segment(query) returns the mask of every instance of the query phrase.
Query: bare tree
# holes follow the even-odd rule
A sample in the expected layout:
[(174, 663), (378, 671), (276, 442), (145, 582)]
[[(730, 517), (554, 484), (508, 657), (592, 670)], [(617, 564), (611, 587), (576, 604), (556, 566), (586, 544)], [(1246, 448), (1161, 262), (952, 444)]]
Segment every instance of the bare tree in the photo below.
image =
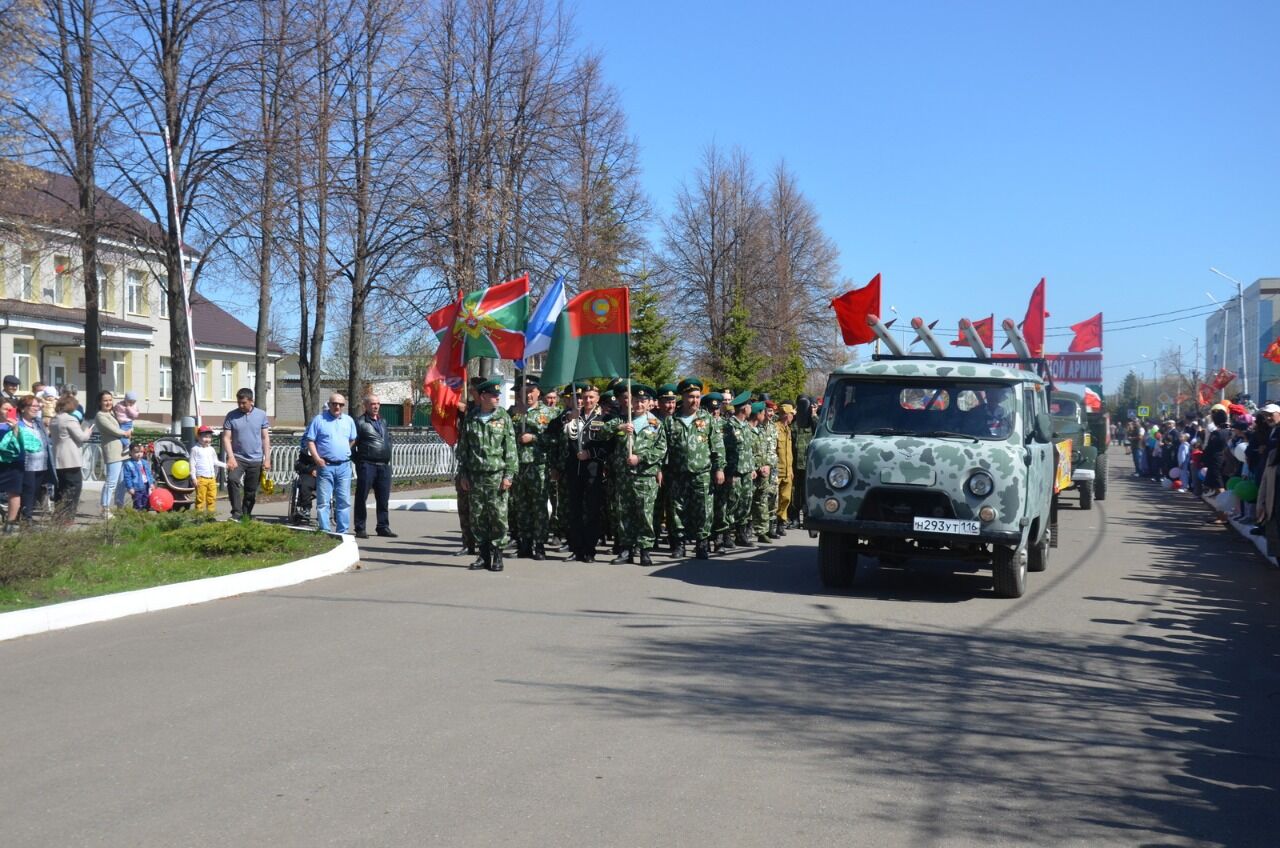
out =
[(115, 0), (120, 10), (111, 37), (103, 43), (110, 60), (115, 113), (128, 132), (130, 144), (112, 152), (113, 165), (127, 182), (134, 199), (161, 223), (170, 329), (170, 350), (173, 378), (172, 417), (176, 421), (193, 409), (194, 382), (185, 259), (192, 255), (184, 241), (201, 242), (189, 288), (193, 289), (231, 227), (216, 215), (223, 210), (213, 193), (241, 154), (241, 143), (230, 129), (237, 118), (226, 110), (233, 101), (240, 51), (232, 18), (241, 0)]

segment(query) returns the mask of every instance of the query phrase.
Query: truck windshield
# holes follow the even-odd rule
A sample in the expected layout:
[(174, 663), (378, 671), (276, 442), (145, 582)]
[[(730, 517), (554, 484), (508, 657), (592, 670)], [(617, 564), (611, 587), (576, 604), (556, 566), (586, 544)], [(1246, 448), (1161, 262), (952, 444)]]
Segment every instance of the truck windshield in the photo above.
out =
[(1061, 398), (1056, 398), (1051, 400), (1050, 405), (1050, 410), (1051, 416), (1072, 419), (1076, 418), (1079, 408), (1077, 402), (1071, 399)]
[(835, 382), (829, 390), (825, 405), (825, 419), (831, 431), (838, 434), (906, 435), (948, 438), (953, 437), (999, 440), (1007, 439), (1014, 430), (1018, 398), (1012, 386), (1005, 384), (931, 380), (875, 381), (848, 379)]

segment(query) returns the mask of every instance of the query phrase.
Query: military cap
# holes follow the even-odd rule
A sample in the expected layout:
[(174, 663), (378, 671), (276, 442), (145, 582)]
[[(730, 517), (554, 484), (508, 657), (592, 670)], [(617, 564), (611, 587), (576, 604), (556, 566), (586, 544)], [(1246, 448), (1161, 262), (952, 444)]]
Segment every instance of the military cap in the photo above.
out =
[(677, 387), (675, 383), (667, 383), (659, 387), (657, 398), (660, 400), (675, 400), (678, 396)]
[(650, 399), (655, 397), (657, 393), (652, 387), (642, 383), (631, 383), (631, 393), (634, 398), (639, 398)]
[(479, 386), (486, 381), (486, 378), (479, 376), (474, 376), (469, 379), (469, 385), (471, 389), (478, 389)]
[(703, 384), (701, 379), (690, 377), (680, 381), (677, 387), (677, 392), (682, 395), (692, 390), (696, 389), (702, 391)]
[(632, 382), (630, 383), (625, 380), (615, 381), (615, 384), (611, 384), (610, 392), (616, 399), (629, 391), (634, 392), (634, 387), (639, 384)]
[(796, 409), (792, 404), (784, 403), (780, 405), (781, 411), (785, 414), (796, 414)]
[(524, 374), (516, 377), (514, 384), (517, 389), (522, 388), (526, 386), (531, 387), (540, 387), (539, 375), (533, 374)]
[(498, 394), (501, 389), (502, 379), (499, 375), (488, 379), (483, 380), (474, 386), (475, 390), (481, 393)]
[(702, 407), (709, 410), (715, 410), (719, 408), (722, 402), (720, 396), (715, 394), (707, 394), (702, 397), (700, 402)]
[(732, 405), (735, 409), (743, 405), (751, 403), (751, 391), (744, 391), (732, 399)]
[(613, 392), (621, 387), (625, 387), (626, 381), (621, 378), (614, 378), (607, 385), (606, 391)]
[(752, 414), (758, 414), (764, 411), (765, 405), (763, 401), (756, 401), (751, 404), (751, 410)]

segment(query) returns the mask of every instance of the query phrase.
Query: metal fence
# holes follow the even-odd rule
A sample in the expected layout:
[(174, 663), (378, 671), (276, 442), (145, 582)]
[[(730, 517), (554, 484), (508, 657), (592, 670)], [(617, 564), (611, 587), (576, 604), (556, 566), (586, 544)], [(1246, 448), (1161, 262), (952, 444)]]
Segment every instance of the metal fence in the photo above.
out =
[[(392, 431), (392, 479), (397, 480), (453, 477), (456, 467), (453, 448), (443, 442), (436, 433), (406, 429)], [(300, 451), (299, 443), (301, 435), (299, 431), (272, 431), (271, 463), (272, 469), (267, 475), (277, 485), (286, 485), (295, 478), (294, 466)], [(104, 480), (105, 472), (101, 447), (97, 441), (91, 441), (83, 446), (83, 479), (87, 482)]]

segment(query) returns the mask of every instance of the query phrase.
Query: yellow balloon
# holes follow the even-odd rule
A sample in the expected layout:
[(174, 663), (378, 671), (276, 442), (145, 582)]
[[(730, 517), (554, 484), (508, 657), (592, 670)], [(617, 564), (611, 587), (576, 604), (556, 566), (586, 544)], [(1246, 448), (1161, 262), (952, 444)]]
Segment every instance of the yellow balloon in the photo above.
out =
[(185, 479), (189, 478), (191, 472), (189, 462), (183, 459), (178, 459), (173, 464), (171, 470), (172, 476), (176, 479)]

